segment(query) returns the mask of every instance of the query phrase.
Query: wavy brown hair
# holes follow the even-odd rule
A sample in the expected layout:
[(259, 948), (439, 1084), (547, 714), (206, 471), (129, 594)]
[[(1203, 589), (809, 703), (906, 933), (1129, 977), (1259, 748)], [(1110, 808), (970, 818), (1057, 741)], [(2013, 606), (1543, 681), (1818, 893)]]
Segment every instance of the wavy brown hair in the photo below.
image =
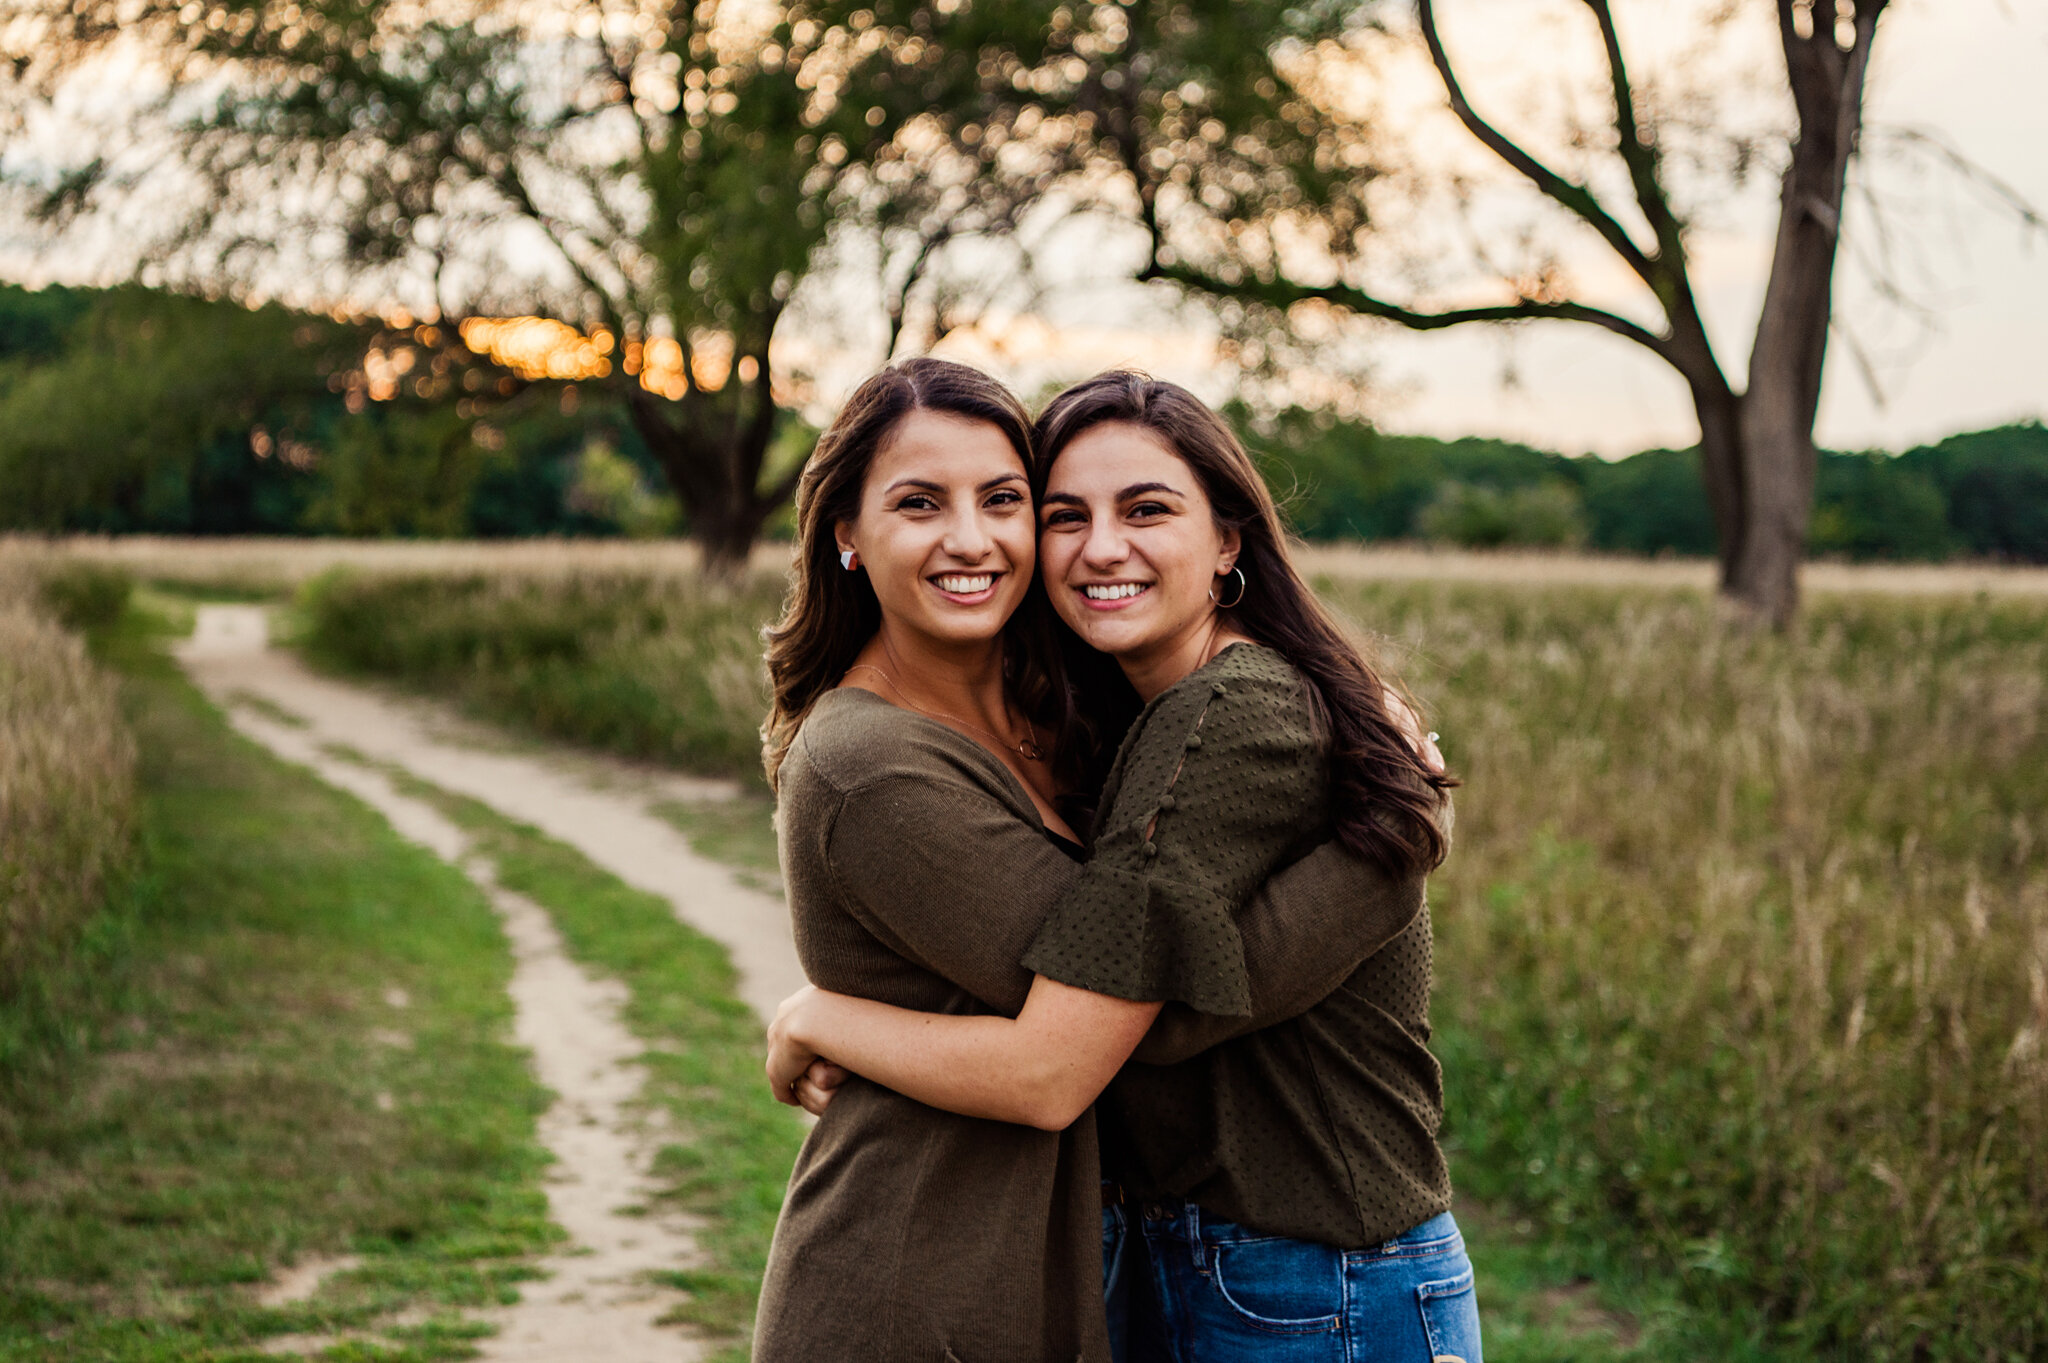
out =
[[(762, 730), (764, 765), (772, 788), (796, 733), (820, 695), (834, 688), (882, 623), (881, 609), (866, 573), (841, 568), (833, 530), (838, 523), (856, 521), (869, 468), (904, 419), (920, 409), (987, 423), (999, 429), (1029, 471), (1032, 467), (1030, 415), (1019, 399), (998, 381), (967, 365), (921, 356), (886, 368), (862, 383), (818, 441), (803, 470), (796, 494), (797, 554), (781, 620), (765, 632), (773, 702)], [(1011, 698), (1028, 718), (1056, 731), (1055, 771), (1072, 771), (1076, 742), (1069, 736), (1071, 707), (1053, 634), (1051, 608), (1035, 575), (1025, 598), (1004, 628), (1004, 671)]]
[(1152, 432), (1187, 463), (1201, 483), (1219, 526), (1240, 533), (1244, 591), (1223, 611), (1233, 629), (1283, 655), (1303, 676), (1332, 736), (1332, 812), (1337, 836), (1348, 846), (1401, 876), (1435, 867), (1447, 851), (1446, 835), (1437, 818), (1444, 795), (1457, 781), (1429, 767), (1418, 751), (1420, 737), (1391, 712), (1388, 701), (1396, 696), (1419, 727), (1420, 708), (1399, 692), (1333, 618), (1296, 571), (1274, 499), (1241, 442), (1225, 421), (1186, 388), (1134, 371), (1112, 371), (1075, 385), (1055, 397), (1038, 419), (1035, 433), (1034, 492), (1041, 497), (1053, 462), (1080, 433), (1104, 423), (1124, 422)]

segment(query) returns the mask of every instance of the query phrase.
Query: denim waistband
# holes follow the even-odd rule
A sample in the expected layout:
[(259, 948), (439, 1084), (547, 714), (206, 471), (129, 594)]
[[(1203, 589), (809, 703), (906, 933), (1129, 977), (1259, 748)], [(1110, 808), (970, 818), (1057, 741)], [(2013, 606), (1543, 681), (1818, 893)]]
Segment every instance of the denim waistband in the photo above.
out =
[[(1205, 1250), (1213, 1246), (1259, 1240), (1296, 1238), (1263, 1231), (1218, 1217), (1191, 1201), (1175, 1203), (1147, 1203), (1129, 1208), (1133, 1221), (1142, 1224), (1147, 1235), (1184, 1242), (1199, 1265), (1206, 1259)], [(1439, 1246), (1444, 1242), (1462, 1238), (1452, 1213), (1445, 1211), (1381, 1243), (1343, 1250), (1348, 1254), (1391, 1257)]]

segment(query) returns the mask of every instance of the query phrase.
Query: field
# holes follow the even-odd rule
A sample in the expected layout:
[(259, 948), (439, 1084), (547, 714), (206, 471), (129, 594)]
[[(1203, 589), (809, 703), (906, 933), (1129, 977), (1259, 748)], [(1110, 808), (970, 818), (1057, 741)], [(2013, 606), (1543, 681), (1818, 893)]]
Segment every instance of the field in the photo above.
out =
[[(1426, 704), (1463, 786), (1456, 848), (1436, 883), (1439, 1049), (1447, 1066), (1454, 1179), (1509, 1240), (1613, 1283), (1670, 1284), (1688, 1310), (1724, 1324), (1719, 1356), (2022, 1360), (2048, 1343), (2048, 745), (2048, 574), (1992, 569), (1815, 569), (1808, 613), (1786, 637), (1735, 632), (1718, 615), (1698, 563), (1436, 554), (1323, 550), (1311, 563), (1330, 600), (1383, 647)], [(147, 577), (248, 594), (296, 591), (302, 644), (326, 665), (429, 689), (526, 728), (721, 774), (749, 773), (761, 704), (756, 632), (780, 596), (771, 550), (750, 587), (720, 594), (696, 586), (686, 552), (633, 547), (237, 546), (163, 544), (80, 546), (82, 557), (119, 556)], [(758, 849), (758, 834), (723, 828), (716, 835)]]

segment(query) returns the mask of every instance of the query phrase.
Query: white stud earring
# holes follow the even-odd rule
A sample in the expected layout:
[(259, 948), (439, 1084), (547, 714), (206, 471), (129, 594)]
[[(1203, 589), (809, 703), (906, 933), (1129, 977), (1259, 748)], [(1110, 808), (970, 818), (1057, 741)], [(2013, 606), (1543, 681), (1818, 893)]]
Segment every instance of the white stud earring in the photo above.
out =
[(855, 566), (856, 554), (854, 550), (849, 549), (840, 551), (839, 559), (843, 569), (849, 571), (853, 570)]

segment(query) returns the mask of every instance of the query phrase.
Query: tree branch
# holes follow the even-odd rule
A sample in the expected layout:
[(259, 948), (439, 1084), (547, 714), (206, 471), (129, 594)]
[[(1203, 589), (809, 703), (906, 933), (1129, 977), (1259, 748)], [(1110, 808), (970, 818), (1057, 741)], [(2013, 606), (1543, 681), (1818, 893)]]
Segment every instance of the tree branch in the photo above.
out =
[(1320, 301), (1355, 313), (1393, 321), (1412, 330), (1429, 331), (1475, 322), (1508, 322), (1528, 320), (1562, 320), (1594, 325), (1642, 346), (1686, 373), (1669, 337), (1659, 336), (1638, 323), (1605, 310), (1565, 300), (1551, 301), (1523, 298), (1511, 304), (1454, 309), (1435, 312), (1421, 311), (1397, 305), (1346, 285), (1306, 286), (1274, 281), (1243, 281), (1234, 283), (1185, 266), (1153, 264), (1139, 276), (1144, 280), (1161, 279), (1216, 296), (1244, 299), (1280, 310), (1301, 302)]
[(1479, 116), (1465, 96), (1445, 50), (1435, 20), (1433, 0), (1418, 0), (1418, 12), (1426, 45), (1457, 118), (1473, 136), (1507, 164), (1531, 181), (1542, 193), (1592, 227), (1639, 277), (1656, 289), (1655, 262), (1645, 254), (1619, 222), (1612, 217), (1588, 188), (1570, 181), (1551, 170)]
[(1599, 27), (1608, 66), (1613, 95), (1619, 155), (1627, 167), (1637, 202), (1658, 242), (1654, 259), (1683, 273), (1686, 264), (1681, 222), (1671, 208), (1660, 178), (1661, 155), (1653, 144), (1644, 142), (1633, 93), (1609, 0), (1585, 0)]

